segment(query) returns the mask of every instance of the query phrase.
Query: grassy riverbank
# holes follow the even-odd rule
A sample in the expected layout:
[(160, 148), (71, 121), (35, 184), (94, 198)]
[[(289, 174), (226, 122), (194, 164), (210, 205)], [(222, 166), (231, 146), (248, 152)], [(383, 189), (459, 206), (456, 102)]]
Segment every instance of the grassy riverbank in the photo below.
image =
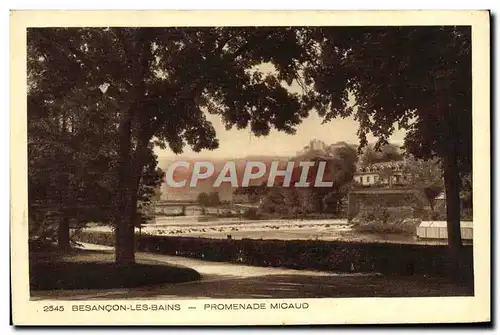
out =
[(46, 248), (42, 250), (30, 252), (30, 290), (59, 290), (127, 288), (167, 283), (175, 283), (199, 280), (201, 275), (194, 270), (185, 267), (173, 266), (164, 263), (154, 262), (149, 260), (137, 259), (136, 264), (120, 266), (115, 264), (113, 251), (91, 251), (75, 249), (63, 253), (54, 248)]

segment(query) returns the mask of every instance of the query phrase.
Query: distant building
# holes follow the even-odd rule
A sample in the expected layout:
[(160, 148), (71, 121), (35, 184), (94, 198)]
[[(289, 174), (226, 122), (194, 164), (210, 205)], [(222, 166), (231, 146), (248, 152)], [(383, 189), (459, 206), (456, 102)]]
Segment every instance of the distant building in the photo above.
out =
[(366, 171), (357, 171), (354, 176), (354, 180), (360, 184), (366, 186), (373, 185), (379, 182), (379, 176), (377, 172)]
[(409, 179), (409, 175), (405, 171), (405, 162), (401, 160), (402, 161), (394, 161), (371, 164), (371, 165), (365, 167), (359, 166), (354, 176), (355, 181), (364, 186), (379, 185), (384, 186), (403, 185), (408, 183)]
[(327, 145), (322, 141), (320, 140), (314, 139), (309, 142), (309, 145), (305, 146), (302, 150), (297, 151), (296, 155), (299, 156), (306, 154), (313, 151), (318, 151), (324, 153), (326, 153), (327, 149)]
[(310, 149), (314, 151), (326, 151), (326, 144), (322, 141), (314, 139), (310, 141)]

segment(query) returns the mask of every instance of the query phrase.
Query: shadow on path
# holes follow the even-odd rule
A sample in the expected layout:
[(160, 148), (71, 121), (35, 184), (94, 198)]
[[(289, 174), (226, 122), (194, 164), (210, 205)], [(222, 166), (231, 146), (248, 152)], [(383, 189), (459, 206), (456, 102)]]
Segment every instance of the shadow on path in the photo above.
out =
[(63, 291), (33, 292), (34, 299), (53, 299), (76, 300), (103, 299), (182, 299), (215, 298), (225, 299), (238, 298), (314, 298), (369, 297), (415, 297), (450, 296), (468, 296), (473, 295), (473, 286), (451, 283), (448, 278), (438, 277), (410, 276), (396, 276), (339, 274), (322, 272), (248, 266), (218, 262), (214, 262), (171, 256), (147, 253), (138, 253), (138, 258), (167, 263), (174, 265), (190, 267), (202, 274), (202, 280), (176, 284), (162, 284), (144, 287), (127, 289), (95, 290)]
[(473, 294), (473, 288), (450, 283), (440, 278), (406, 277), (366, 276), (335, 277), (292, 275), (270, 275), (264, 276), (243, 278), (239, 277), (219, 277), (207, 280), (177, 284), (166, 284), (139, 288), (101, 291), (62, 291), (42, 292), (36, 296), (42, 299), (49, 298), (75, 300), (100, 299), (186, 299), (209, 298), (232, 299), (243, 298), (316, 298), (377, 297), (415, 297), (450, 296), (468, 296)]

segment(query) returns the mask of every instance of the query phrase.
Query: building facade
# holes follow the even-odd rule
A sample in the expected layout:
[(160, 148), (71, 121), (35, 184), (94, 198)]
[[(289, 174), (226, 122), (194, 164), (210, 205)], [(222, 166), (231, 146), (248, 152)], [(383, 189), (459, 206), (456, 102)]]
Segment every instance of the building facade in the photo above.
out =
[(309, 152), (313, 151), (317, 151), (325, 153), (327, 150), (327, 146), (323, 141), (315, 139), (314, 139), (312, 140), (311, 140), (307, 146), (306, 146), (301, 150), (297, 151), (296, 155), (299, 156), (306, 154)]
[(356, 182), (363, 186), (371, 186), (375, 185), (380, 186), (389, 186), (406, 185), (409, 181), (409, 175), (405, 171), (405, 162), (401, 160), (402, 161), (392, 161), (372, 164), (368, 166), (358, 166), (357, 170), (353, 177)]
[(379, 176), (377, 173), (368, 171), (369, 172), (357, 172), (354, 176), (354, 180), (358, 183), (365, 186), (370, 186), (376, 184), (381, 180), (379, 180)]

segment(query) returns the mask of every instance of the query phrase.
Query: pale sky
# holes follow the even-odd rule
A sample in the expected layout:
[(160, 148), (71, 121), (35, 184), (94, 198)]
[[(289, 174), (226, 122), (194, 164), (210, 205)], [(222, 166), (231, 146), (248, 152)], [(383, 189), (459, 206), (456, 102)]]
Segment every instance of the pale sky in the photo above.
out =
[[(339, 119), (334, 119), (328, 123), (323, 125), (321, 123), (321, 119), (314, 110), (308, 118), (304, 119), (302, 123), (296, 127), (297, 133), (294, 135), (289, 135), (285, 133), (272, 130), (268, 136), (259, 138), (251, 134), (250, 129), (240, 130), (234, 129), (226, 130), (219, 116), (215, 115), (208, 115), (208, 119), (213, 123), (219, 142), (219, 148), (213, 151), (204, 150), (199, 153), (194, 153), (187, 145), (184, 149), (184, 153), (180, 155), (195, 158), (237, 158), (251, 155), (282, 156), (295, 155), (297, 151), (308, 145), (310, 140), (315, 139), (324, 141), (328, 145), (336, 142), (343, 141), (352, 144), (359, 144), (359, 140), (357, 136), (358, 124), (353, 118)], [(391, 143), (402, 144), (406, 133), (402, 130), (396, 130), (390, 140)], [(165, 150), (157, 149), (156, 152), (160, 157), (170, 157), (175, 156), (169, 149)], [(368, 137), (369, 142), (374, 142), (377, 140), (373, 137)]]
[[(358, 122), (351, 117), (343, 119), (337, 118), (324, 125), (320, 124), (322, 120), (315, 111), (311, 111), (309, 117), (305, 119), (296, 127), (297, 131), (295, 135), (291, 135), (271, 129), (269, 136), (259, 138), (252, 135), (250, 129), (240, 130), (234, 129), (226, 130), (219, 116), (206, 113), (207, 119), (211, 121), (216, 131), (216, 135), (219, 141), (219, 148), (213, 151), (204, 150), (199, 153), (194, 152), (186, 145), (182, 156), (194, 158), (242, 158), (250, 155), (283, 156), (295, 155), (297, 151), (302, 149), (313, 139), (322, 140), (326, 145), (341, 141), (351, 144), (360, 144), (357, 136)], [(271, 63), (263, 63), (248, 71), (258, 71), (265, 75), (277, 73), (274, 67)], [(389, 142), (396, 144), (403, 144), (405, 131), (396, 129)], [(155, 149), (156, 154), (161, 157), (176, 157), (171, 150)], [(298, 93), (302, 90), (295, 80), (291, 86), (282, 83), (291, 92)], [(352, 106), (356, 103), (352, 95), (348, 104)], [(377, 140), (373, 137), (368, 135), (368, 141), (373, 143)]]

